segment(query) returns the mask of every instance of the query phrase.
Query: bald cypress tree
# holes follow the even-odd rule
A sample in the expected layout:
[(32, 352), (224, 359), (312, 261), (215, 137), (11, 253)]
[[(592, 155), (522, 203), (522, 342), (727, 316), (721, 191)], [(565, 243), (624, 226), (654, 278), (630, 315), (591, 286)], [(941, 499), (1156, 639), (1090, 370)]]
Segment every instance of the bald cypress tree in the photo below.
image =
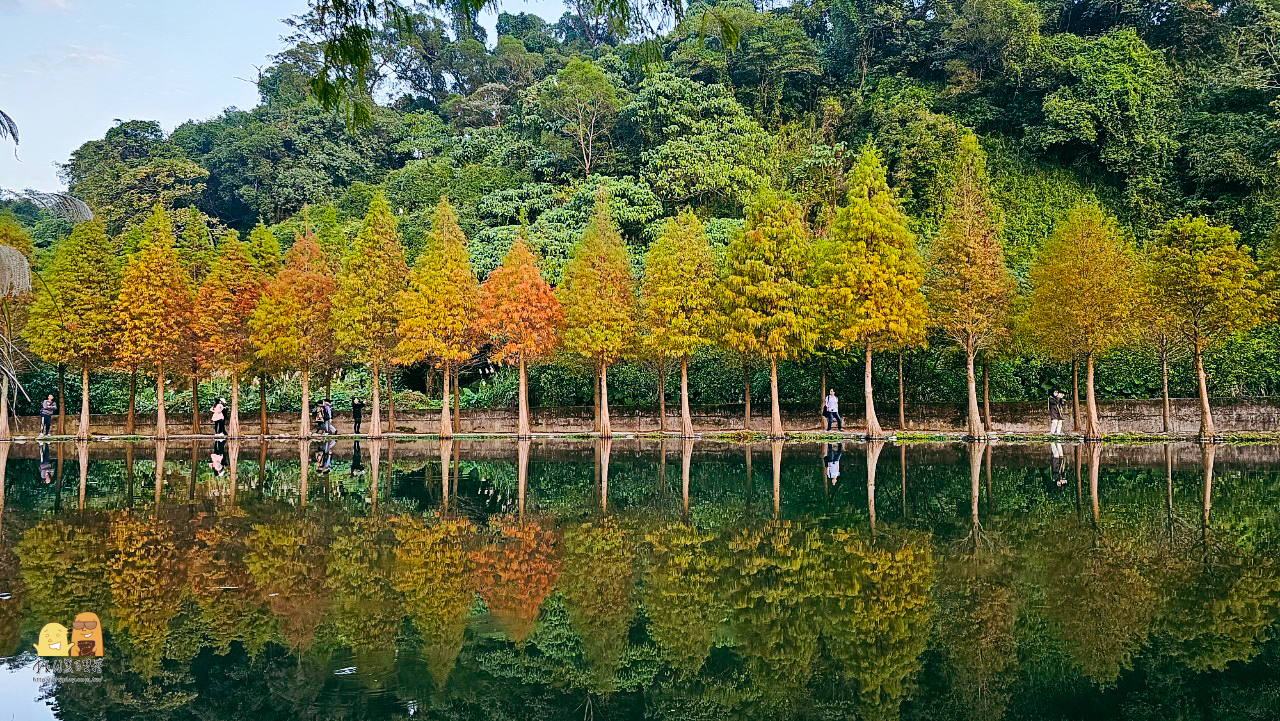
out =
[(46, 274), (46, 282), (38, 290), (36, 299), (30, 309), (26, 337), (33, 351), (47, 362), (78, 366), (81, 371), (81, 409), (76, 438), (87, 438), (89, 434), (89, 369), (108, 362), (113, 348), (112, 339), (116, 326), (115, 305), (120, 286), (120, 271), (112, 244), (101, 221), (95, 220), (77, 225), (71, 235), (56, 247), (53, 260)]
[(408, 274), (404, 251), (397, 230), (397, 223), (385, 196), (380, 192), (373, 197), (359, 233), (347, 251), (338, 278), (338, 289), (334, 301), (335, 336), (340, 349), (357, 361), (369, 366), (372, 378), (372, 435), (380, 438), (382, 431), (380, 408), (380, 373), (392, 359), (398, 340), (397, 334), (398, 326), (396, 299), (405, 286)]
[(618, 227), (612, 217), (607, 198), (602, 193), (596, 198), (595, 212), (566, 267), (557, 294), (565, 315), (564, 347), (570, 352), (590, 362), (598, 375), (600, 402), (600, 434), (605, 437), (611, 436), (608, 403), (607, 370), (631, 349), (637, 328), (636, 287), (629, 256)]

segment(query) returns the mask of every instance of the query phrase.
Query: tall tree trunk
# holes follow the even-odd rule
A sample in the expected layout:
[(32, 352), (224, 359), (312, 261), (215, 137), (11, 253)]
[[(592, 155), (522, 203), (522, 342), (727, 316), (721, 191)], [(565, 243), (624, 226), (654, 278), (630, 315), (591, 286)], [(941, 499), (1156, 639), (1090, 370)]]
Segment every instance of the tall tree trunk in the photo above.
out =
[(1085, 436), (1086, 440), (1100, 440), (1102, 436), (1098, 415), (1095, 394), (1094, 374), (1095, 368), (1095, 356), (1093, 352), (1089, 352), (1086, 356), (1086, 411), (1087, 415)]
[(78, 459), (79, 481), (78, 506), (79, 510), (84, 510), (86, 503), (87, 487), (88, 465), (88, 443), (83, 440), (78, 440), (76, 444)]
[(666, 368), (667, 358), (661, 358), (658, 374), (659, 425), (659, 429), (661, 433), (666, 433), (666, 417), (665, 394)]
[(311, 417), (309, 401), (309, 372), (305, 369), (300, 372), (301, 388), (301, 413), (300, 438), (309, 438), (311, 434)]
[[(12, 435), (12, 430), (10, 424), (9, 383), (9, 378), (6, 374), (0, 377), (0, 439), (9, 439)], [(0, 487), (0, 494), (4, 490)]]
[(1209, 401), (1206, 373), (1203, 360), (1203, 348), (1198, 336), (1194, 342), (1195, 363), (1198, 385), (1201, 419), (1200, 439), (1205, 440), (1213, 440), (1216, 436), (1216, 430)]
[(332, 384), (333, 368), (326, 366), (325, 371), (325, 400), (332, 402)]
[(1162, 424), (1163, 432), (1167, 434), (1170, 432), (1171, 420), (1171, 406), (1169, 392), (1168, 369), (1168, 355), (1167, 351), (1162, 349), (1160, 361), (1161, 365), (1162, 387)]
[(518, 398), (519, 416), (517, 434), (518, 438), (527, 438), (531, 436), (530, 423), (530, 412), (528, 398), (527, 367), (524, 352), (519, 353), (519, 387)]
[(1081, 425), (1079, 411), (1079, 384), (1078, 359), (1073, 356), (1072, 361), (1072, 377), (1073, 387), (1072, 402), (1073, 432), (1079, 432)]
[(65, 382), (66, 368), (65, 364), (58, 364), (58, 425), (57, 429), (58, 435), (65, 435)]
[(825, 400), (827, 393), (827, 367), (826, 360), (824, 359), (820, 361), (820, 375), (821, 379), (820, 384), (820, 396), (819, 409), (820, 415), (825, 409)]
[(167, 438), (167, 420), (165, 411), (164, 394), (164, 367), (163, 362), (157, 363), (157, 405), (156, 428), (156, 438), (162, 440)]
[(966, 352), (967, 392), (968, 398), (967, 433), (970, 438), (979, 439), (985, 437), (981, 421), (976, 388), (975, 359), (976, 351), (971, 346)]
[(594, 384), (593, 395), (593, 404), (594, 420), (593, 429), (596, 433), (600, 433), (601, 429), (601, 417), (600, 410), (601, 396), (600, 392), (601, 382), (600, 363), (593, 361), (594, 365), (593, 372), (593, 380)]
[(446, 360), (443, 365), (444, 382), (440, 422), (439, 434), (442, 439), (447, 439), (452, 438), (453, 432), (452, 422), (450, 416), (451, 412), (450, 403), (450, 362)]
[(984, 425), (988, 436), (994, 432), (994, 427), (991, 418), (991, 413), (989, 395), (989, 374), (988, 361), (984, 354), (984, 358), (982, 362), (983, 404)]
[(743, 367), (745, 392), (744, 393), (745, 402), (744, 417), (744, 431), (750, 431), (752, 418), (751, 403), (752, 394), (751, 391), (751, 380), (750, 373), (745, 363)]
[(900, 350), (898, 354), (898, 406), (899, 430), (906, 431), (905, 416), (905, 396), (903, 370), (903, 351)]
[(785, 434), (783, 427), (781, 416), (778, 386), (777, 365), (776, 358), (770, 358), (770, 365), (771, 424), (770, 431), (770, 437), (776, 439), (783, 438)]
[(158, 519), (165, 476), (165, 459), (167, 442), (161, 438), (156, 441), (155, 448), (155, 482), (153, 516)]
[(267, 436), (269, 431), (267, 413), (267, 378), (265, 373), (259, 375), (259, 395), (260, 409), (259, 413), (260, 429), (260, 435), (263, 437)]
[(133, 366), (130, 370), (130, 376), (129, 397), (126, 424), (126, 434), (131, 436), (135, 434), (135, 418), (136, 406), (137, 384), (137, 368)]
[(690, 437), (694, 435), (689, 402), (688, 385), (688, 375), (687, 371), (688, 363), (688, 356), (683, 356), (681, 360), (681, 433), (683, 437)]
[(460, 377), (460, 368), (455, 368), (453, 377), (454, 389), (453, 401), (454, 405), (454, 410), (453, 421), (455, 433), (461, 433), (461, 421), (460, 400), (461, 396)]
[(192, 435), (200, 435), (200, 414), (199, 391), (199, 382), (198, 369), (197, 365), (193, 362), (191, 368), (191, 388), (192, 402), (191, 421)]
[(600, 400), (600, 435), (606, 439), (611, 437), (611, 426), (609, 412), (607, 382), (607, 365), (602, 364), (600, 372), (600, 382), (599, 386)]
[(79, 423), (76, 439), (85, 440), (89, 438), (90, 426), (89, 383), (89, 368), (87, 362), (82, 362), (81, 397), (81, 405)]
[(228, 430), (230, 438), (239, 438), (241, 434), (240, 429), (239, 406), (239, 376), (238, 372), (233, 370), (230, 377), (231, 385), (231, 399), (230, 416), (228, 420)]
[(393, 433), (396, 431), (395, 418), (394, 392), (394, 368), (387, 370), (386, 375), (388, 410), (388, 433)]
[(376, 362), (371, 365), (373, 398), (372, 399), (371, 438), (378, 439), (382, 437), (380, 375), (380, 364)]
[(864, 379), (864, 394), (866, 425), (866, 431), (868, 439), (877, 439), (883, 437), (883, 432), (877, 418), (874, 405), (872, 374), (872, 350), (869, 344), (865, 348)]

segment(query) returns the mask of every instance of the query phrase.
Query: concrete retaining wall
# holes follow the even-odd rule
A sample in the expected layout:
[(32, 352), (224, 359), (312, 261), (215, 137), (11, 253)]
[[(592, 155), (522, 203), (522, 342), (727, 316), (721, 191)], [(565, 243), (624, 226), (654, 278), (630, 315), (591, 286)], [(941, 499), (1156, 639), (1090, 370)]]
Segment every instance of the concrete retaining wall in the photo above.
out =
[[(1214, 416), (1219, 432), (1248, 431), (1280, 431), (1280, 398), (1232, 398), (1214, 400)], [(1159, 433), (1162, 429), (1161, 402), (1157, 400), (1100, 401), (1101, 422), (1105, 433)], [(1043, 403), (1029, 402), (992, 403), (993, 425), (998, 433), (1044, 433), (1047, 429), (1047, 413)], [(533, 433), (587, 433), (593, 428), (593, 412), (589, 406), (534, 409), (530, 423)], [(907, 406), (907, 431), (960, 432), (964, 431), (964, 404)], [(701, 433), (743, 430), (743, 405), (693, 406), (694, 428)], [(464, 433), (515, 433), (517, 413), (509, 409), (462, 410), (460, 427)], [(660, 430), (657, 409), (612, 406), (611, 421), (615, 433), (654, 432)], [(384, 423), (384, 432), (427, 434), (437, 432), (439, 411), (397, 411), (394, 430)], [(1197, 399), (1174, 399), (1171, 432), (1181, 435), (1195, 434), (1200, 429)], [(794, 431), (817, 431), (825, 428), (814, 403), (814, 408), (784, 407), (784, 427)], [(268, 435), (297, 435), (300, 423), (298, 413), (268, 413)], [(124, 435), (126, 418), (122, 415), (92, 415), (91, 426), (93, 435)], [(168, 433), (174, 437), (193, 433), (189, 415), (168, 415)], [(39, 432), (39, 417), (20, 417), (13, 430), (14, 436), (33, 437)], [(862, 428), (862, 404), (842, 403), (847, 428)], [(753, 404), (752, 430), (768, 430), (769, 405)], [(897, 428), (897, 410), (895, 404), (877, 408), (883, 426), (887, 429)], [(134, 428), (139, 435), (154, 435), (154, 415), (137, 414)], [(257, 413), (242, 414), (242, 433), (247, 435), (261, 432)], [(336, 413), (335, 423), (340, 433), (351, 432), (350, 413)], [(667, 429), (679, 427), (678, 406), (668, 408)], [(78, 414), (66, 415), (66, 433), (74, 434), (78, 420)], [(211, 424), (202, 418), (201, 433), (212, 433)], [(1069, 415), (1063, 428), (1069, 432), (1073, 424)], [(363, 430), (368, 431), (369, 421), (366, 417)]]

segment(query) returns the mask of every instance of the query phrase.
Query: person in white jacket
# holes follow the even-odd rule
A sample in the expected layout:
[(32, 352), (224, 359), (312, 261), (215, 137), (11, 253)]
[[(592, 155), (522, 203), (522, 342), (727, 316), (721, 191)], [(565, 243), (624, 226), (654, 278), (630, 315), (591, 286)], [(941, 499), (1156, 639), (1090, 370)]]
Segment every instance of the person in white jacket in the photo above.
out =
[(835, 393), (834, 389), (830, 389), (826, 397), (824, 403), (824, 411), (827, 418), (827, 431), (831, 430), (833, 419), (837, 426), (837, 430), (842, 432), (842, 420), (838, 408), (838, 399)]

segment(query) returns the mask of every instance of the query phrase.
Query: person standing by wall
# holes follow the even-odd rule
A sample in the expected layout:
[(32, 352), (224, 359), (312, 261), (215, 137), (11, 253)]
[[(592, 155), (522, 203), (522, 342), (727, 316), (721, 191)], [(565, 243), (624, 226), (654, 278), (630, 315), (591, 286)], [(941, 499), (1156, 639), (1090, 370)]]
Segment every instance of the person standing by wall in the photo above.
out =
[(842, 420), (838, 408), (838, 399), (833, 388), (829, 390), (825, 400), (824, 409), (827, 419), (826, 430), (830, 431), (833, 421), (836, 423), (838, 431), (843, 431), (842, 424)]
[(215, 435), (226, 436), (226, 402), (219, 396), (211, 410), (211, 419)]
[(52, 420), (58, 409), (58, 405), (55, 399), (54, 394), (50, 393), (42, 403), (40, 414), (42, 423), (42, 436), (48, 436), (51, 434)]
[(1050, 395), (1048, 401), (1048, 408), (1050, 423), (1049, 433), (1052, 435), (1060, 435), (1063, 419), (1063, 411), (1065, 403), (1065, 396), (1061, 391), (1055, 390)]

